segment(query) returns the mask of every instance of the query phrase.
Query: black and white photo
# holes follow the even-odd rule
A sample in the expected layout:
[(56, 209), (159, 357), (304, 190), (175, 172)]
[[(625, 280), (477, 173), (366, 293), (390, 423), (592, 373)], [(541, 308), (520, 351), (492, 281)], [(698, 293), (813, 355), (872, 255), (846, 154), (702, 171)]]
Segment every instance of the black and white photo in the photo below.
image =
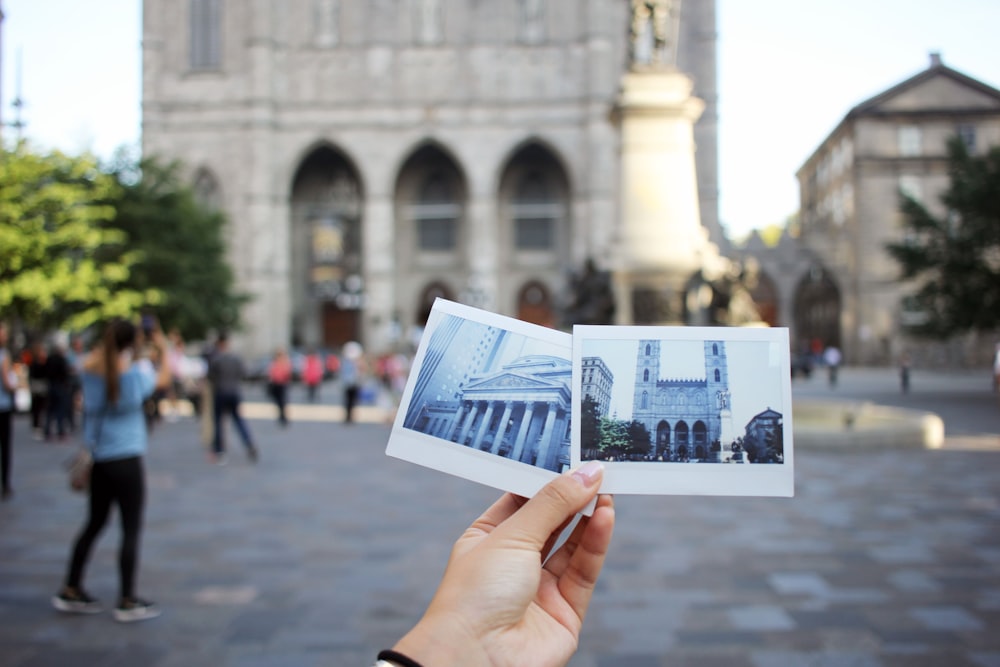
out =
[(791, 409), (787, 330), (778, 328), (626, 327), (575, 326), (574, 330), (574, 387), (578, 389), (574, 412), (574, 461), (603, 460), (608, 470), (602, 490), (614, 493), (700, 493), (724, 495), (790, 495), (793, 489)]
[(440, 299), (435, 302), (418, 349), (386, 451), (390, 455), (529, 497), (550, 479), (568, 468), (571, 460), (572, 370), (572, 338), (567, 334)]

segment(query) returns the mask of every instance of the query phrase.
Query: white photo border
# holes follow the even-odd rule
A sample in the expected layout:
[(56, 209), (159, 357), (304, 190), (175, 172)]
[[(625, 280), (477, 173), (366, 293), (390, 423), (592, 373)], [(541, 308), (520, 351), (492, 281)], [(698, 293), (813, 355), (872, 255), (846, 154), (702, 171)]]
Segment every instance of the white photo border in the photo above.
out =
[(768, 373), (779, 373), (784, 455), (782, 463), (736, 465), (716, 463), (684, 463), (631, 461), (604, 461), (605, 470), (601, 493), (631, 494), (754, 496), (794, 496), (794, 454), (790, 364), (787, 328), (576, 325), (573, 330), (573, 399), (571, 465), (575, 468), (581, 464), (581, 419), (583, 396), (582, 386), (584, 349), (588, 341), (635, 341), (646, 340), (695, 342), (713, 341), (734, 342), (741, 341), (767, 343)]

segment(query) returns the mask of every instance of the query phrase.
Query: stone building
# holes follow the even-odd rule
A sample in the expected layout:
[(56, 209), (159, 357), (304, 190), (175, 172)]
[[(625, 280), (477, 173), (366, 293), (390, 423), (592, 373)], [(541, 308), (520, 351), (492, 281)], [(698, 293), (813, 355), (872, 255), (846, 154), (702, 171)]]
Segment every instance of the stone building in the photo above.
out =
[(699, 378), (660, 378), (661, 357), (668, 353), (669, 341), (640, 340), (637, 351), (635, 383), (632, 419), (643, 423), (653, 438), (653, 458), (668, 460), (715, 460), (719, 457), (713, 451), (713, 443), (720, 443), (724, 431), (732, 432), (728, 365), (724, 341), (704, 340), (704, 376)]
[(886, 252), (885, 244), (903, 240), (900, 192), (915, 198), (937, 214), (944, 213), (939, 198), (949, 183), (946, 143), (957, 134), (974, 154), (1000, 144), (1000, 91), (944, 65), (938, 54), (931, 54), (930, 67), (852, 108), (797, 172), (800, 189), (799, 239), (804, 250), (797, 255), (799, 271), (792, 301), (794, 336), (802, 344), (813, 338), (842, 347), (847, 363), (873, 364), (891, 362), (909, 345), (902, 328), (922, 315), (906, 308), (902, 301), (909, 286), (899, 281), (900, 267)]
[(611, 396), (613, 385), (613, 374), (603, 360), (599, 356), (582, 357), (581, 382), (582, 395), (591, 398), (596, 404), (599, 415), (608, 415), (610, 410)]
[[(143, 0), (142, 152), (182, 161), (202, 198), (224, 209), (230, 221), (230, 254), (240, 287), (255, 295), (245, 313), (244, 350), (256, 354), (280, 344), (336, 346), (355, 338), (375, 353), (406, 340), (406, 331), (423, 323), (434, 297), (441, 296), (534, 322), (557, 323), (567, 281), (590, 257), (607, 269), (620, 234), (620, 130), (615, 112), (623, 76), (634, 59), (688, 74), (704, 107), (694, 127), (698, 212), (707, 236), (717, 237), (716, 25), (714, 0), (630, 3), (623, 0), (369, 0), (258, 0), (249, 4), (223, 0)], [(647, 9), (652, 23), (636, 23)]]

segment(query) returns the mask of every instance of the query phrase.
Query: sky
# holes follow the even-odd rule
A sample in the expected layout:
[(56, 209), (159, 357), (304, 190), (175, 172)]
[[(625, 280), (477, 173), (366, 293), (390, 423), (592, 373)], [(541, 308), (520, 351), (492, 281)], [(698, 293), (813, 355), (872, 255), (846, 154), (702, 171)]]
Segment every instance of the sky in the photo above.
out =
[[(751, 230), (782, 222), (798, 209), (796, 171), (853, 106), (927, 68), (931, 51), (940, 53), (945, 64), (994, 87), (1000, 87), (1000, 41), (995, 34), (1000, 21), (1000, 0), (952, 0), (946, 4), (927, 0), (717, 0), (718, 21), (719, 149), (720, 219), (732, 238), (740, 238)], [(108, 158), (119, 145), (139, 143), (140, 127), (141, 55), (141, 0), (0, 0), (5, 16), (2, 29), (2, 84), (0, 110), (4, 124), (15, 120), (10, 102), (19, 93), (24, 102), (25, 136), (42, 149), (56, 148), (73, 154), (87, 150)], [(10, 137), (16, 130), (6, 125), (3, 136)]]

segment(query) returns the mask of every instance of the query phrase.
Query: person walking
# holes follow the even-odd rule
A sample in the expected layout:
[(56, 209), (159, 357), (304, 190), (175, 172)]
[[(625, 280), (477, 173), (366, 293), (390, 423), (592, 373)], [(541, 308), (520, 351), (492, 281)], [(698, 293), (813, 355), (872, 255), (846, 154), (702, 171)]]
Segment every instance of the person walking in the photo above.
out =
[[(157, 373), (148, 359), (133, 360), (138, 349), (139, 332), (133, 323), (117, 319), (106, 328), (100, 346), (86, 359), (82, 376), (84, 411), (84, 444), (90, 451), (93, 461), (90, 478), (88, 514), (87, 519), (73, 546), (64, 585), (52, 599), (53, 607), (64, 613), (89, 614), (101, 612), (101, 604), (83, 588), (84, 573), (95, 541), (105, 527), (113, 504), (117, 504), (122, 526), (122, 538), (118, 559), (120, 594), (112, 615), (118, 622), (133, 622), (157, 617), (160, 612), (153, 603), (138, 597), (135, 592), (145, 500), (145, 476), (143, 462), (148, 440), (143, 403), (157, 388), (164, 389), (170, 381), (169, 369), (163, 364)], [(166, 344), (161, 331), (153, 330), (153, 346), (161, 351)]]
[(268, 367), (268, 393), (278, 410), (278, 423), (284, 427), (288, 425), (288, 420), (286, 411), (288, 387), (292, 376), (292, 366), (288, 355), (284, 348), (278, 348), (275, 353)]
[(911, 362), (910, 355), (905, 351), (900, 358), (900, 380), (901, 392), (905, 394), (909, 392), (910, 386)]
[(316, 402), (318, 391), (324, 375), (323, 364), (319, 354), (314, 350), (310, 350), (309, 354), (305, 357), (303, 366), (302, 377), (304, 383), (307, 389), (307, 396), (310, 403)]
[(823, 356), (824, 362), (828, 368), (828, 373), (829, 385), (831, 388), (836, 387), (839, 367), (842, 359), (842, 355), (839, 349), (835, 346), (831, 345), (825, 349)]
[(245, 376), (245, 366), (241, 357), (230, 349), (227, 333), (221, 333), (218, 338), (216, 348), (209, 367), (209, 376), (213, 391), (214, 427), (213, 450), (213, 461), (219, 464), (225, 464), (225, 450), (222, 419), (226, 415), (230, 416), (241, 438), (250, 461), (255, 463), (258, 459), (258, 453), (246, 423), (240, 414), (241, 386)]
[(34, 440), (43, 440), (43, 420), (46, 413), (48, 396), (48, 382), (46, 372), (46, 355), (44, 345), (40, 340), (35, 340), (30, 346), (25, 355), (25, 360), (28, 370), (28, 379), (31, 397), (30, 411), (33, 436)]
[(52, 346), (45, 363), (45, 373), (48, 384), (47, 394), (48, 398), (43, 433), (45, 441), (50, 441), (53, 435), (52, 430), (53, 421), (56, 425), (56, 434), (61, 442), (65, 439), (71, 423), (70, 415), (72, 396), (71, 387), (72, 371), (66, 355), (64, 343), (60, 341), (55, 341)]
[(353, 423), (353, 412), (358, 400), (358, 396), (362, 383), (362, 378), (364, 371), (364, 358), (362, 345), (354, 340), (344, 344), (342, 352), (342, 357), (340, 373), (340, 377), (344, 390), (345, 423)]
[(13, 497), (13, 490), (11, 484), (12, 446), (12, 417), (15, 411), (14, 394), (17, 387), (17, 377), (14, 371), (10, 355), (7, 349), (9, 333), (6, 322), (0, 322), (0, 498), (5, 501)]

